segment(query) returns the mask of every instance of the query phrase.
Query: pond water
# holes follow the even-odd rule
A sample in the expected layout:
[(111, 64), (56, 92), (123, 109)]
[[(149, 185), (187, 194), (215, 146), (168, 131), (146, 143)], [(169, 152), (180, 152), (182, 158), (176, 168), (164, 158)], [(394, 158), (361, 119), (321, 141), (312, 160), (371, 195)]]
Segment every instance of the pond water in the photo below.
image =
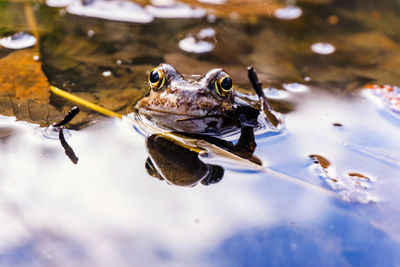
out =
[[(197, 7), (192, 9), (185, 5), (165, 7), (155, 1), (145, 8), (132, 3), (117, 4), (100, 0), (84, 5), (77, 1), (50, 1), (46, 2), (2, 1), (0, 5), (0, 36), (5, 37), (21, 32), (39, 38), (27, 48), (16, 50), (0, 47), (0, 232), (0, 266), (353, 266), (400, 266), (400, 194), (400, 122), (398, 100), (400, 77), (397, 67), (400, 60), (399, 18), (400, 6), (399, 1), (301, 1), (295, 2), (253, 1), (241, 12), (236, 10), (236, 1), (184, 1)], [(45, 127), (61, 118), (74, 104), (47, 91), (46, 85), (51, 84), (124, 115), (132, 111), (132, 105), (147, 93), (145, 85), (149, 71), (162, 62), (169, 63), (185, 74), (204, 74), (214, 67), (222, 67), (234, 80), (236, 90), (249, 99), (256, 99), (247, 78), (247, 66), (255, 66), (272, 108), (282, 121), (279, 132), (257, 130), (255, 155), (261, 162), (261, 166), (239, 158), (228, 157), (219, 150), (211, 147), (208, 157), (198, 157), (206, 164), (223, 166), (222, 180), (210, 185), (180, 186), (152, 177), (145, 168), (150, 144), (129, 116), (122, 119), (106, 118), (84, 107), (65, 132), (65, 138), (79, 159), (76, 165), (71, 162), (57, 138), (44, 137)], [(127, 11), (139, 12), (134, 22), (130, 12), (121, 13), (126, 22), (88, 17), (94, 9), (119, 11), (118, 5)], [(265, 3), (264, 12), (254, 8)], [(101, 1), (110, 6), (100, 8)], [(236, 141), (236, 134), (228, 140)]]

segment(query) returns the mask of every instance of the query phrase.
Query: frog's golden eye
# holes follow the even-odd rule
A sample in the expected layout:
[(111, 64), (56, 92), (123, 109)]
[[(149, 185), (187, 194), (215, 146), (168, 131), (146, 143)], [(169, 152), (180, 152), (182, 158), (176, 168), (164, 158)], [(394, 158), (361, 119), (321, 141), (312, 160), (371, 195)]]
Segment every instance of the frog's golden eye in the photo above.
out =
[(153, 90), (159, 90), (163, 88), (165, 81), (165, 76), (163, 70), (159, 68), (155, 68), (150, 72), (149, 77), (149, 81), (150, 85)]
[(223, 96), (227, 96), (232, 89), (233, 83), (233, 82), (230, 76), (229, 75), (225, 75), (218, 79), (215, 83), (215, 89), (218, 94), (219, 95)]

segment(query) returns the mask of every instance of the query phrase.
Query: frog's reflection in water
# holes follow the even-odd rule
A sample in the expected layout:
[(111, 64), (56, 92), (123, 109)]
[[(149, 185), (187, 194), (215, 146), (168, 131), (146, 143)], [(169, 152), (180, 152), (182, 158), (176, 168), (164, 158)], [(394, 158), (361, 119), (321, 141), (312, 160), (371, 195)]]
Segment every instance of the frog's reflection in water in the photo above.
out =
[[(181, 143), (172, 137), (161, 134), (154, 134), (146, 138), (146, 145), (149, 156), (146, 161), (146, 169), (151, 176), (167, 181), (168, 183), (180, 186), (193, 186), (200, 182), (205, 185), (213, 184), (218, 182), (223, 178), (224, 172), (224, 168), (219, 165), (209, 164), (205, 163), (199, 158), (199, 154), (204, 153), (205, 150), (191, 147)], [(202, 140), (206, 142), (242, 158), (247, 159), (257, 164), (261, 165), (261, 161), (253, 155), (256, 145), (254, 138), (254, 132), (252, 127), (242, 127), (239, 141), (235, 144), (229, 141), (206, 135), (182, 133), (178, 134), (191, 139)]]

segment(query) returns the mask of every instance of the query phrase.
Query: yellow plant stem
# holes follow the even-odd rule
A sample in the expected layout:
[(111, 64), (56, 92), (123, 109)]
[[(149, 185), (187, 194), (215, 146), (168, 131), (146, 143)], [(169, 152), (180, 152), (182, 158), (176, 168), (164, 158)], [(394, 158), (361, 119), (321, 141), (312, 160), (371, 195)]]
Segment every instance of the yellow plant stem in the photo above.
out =
[(90, 102), (84, 99), (67, 92), (54, 86), (50, 86), (50, 88), (51, 92), (57, 95), (76, 103), (83, 106), (100, 113), (107, 116), (111, 117), (122, 118), (122, 115), (119, 114), (104, 108), (100, 106)]

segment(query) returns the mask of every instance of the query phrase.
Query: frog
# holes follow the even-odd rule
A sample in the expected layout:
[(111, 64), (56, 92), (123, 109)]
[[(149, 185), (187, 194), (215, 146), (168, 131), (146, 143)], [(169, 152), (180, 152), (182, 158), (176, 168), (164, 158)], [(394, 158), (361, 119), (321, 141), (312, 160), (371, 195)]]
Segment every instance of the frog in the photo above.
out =
[[(261, 85), (253, 68), (248, 69), (250, 80), (260, 100), (258, 109), (243, 99), (233, 88), (233, 79), (221, 68), (212, 69), (199, 78), (184, 76), (170, 64), (162, 63), (150, 71), (147, 84), (151, 88), (146, 95), (135, 104), (135, 113), (148, 118), (153, 123), (167, 130), (146, 135), (146, 145), (149, 155), (145, 165), (148, 172), (151, 176), (165, 180), (171, 184), (182, 186), (193, 186), (199, 182), (206, 185), (220, 182), (225, 171), (222, 166), (202, 162), (199, 157), (203, 157), (210, 151), (236, 160), (240, 158), (258, 166), (262, 165), (261, 161), (253, 155), (256, 147), (254, 129), (259, 126), (259, 114), (264, 115), (267, 121), (274, 127), (277, 120), (270, 108), (261, 88)], [(52, 127), (58, 129), (60, 141), (68, 156), (75, 165), (78, 159), (66, 142), (62, 131), (65, 124), (69, 122), (79, 111), (76, 107), (70, 111), (62, 121), (53, 124)], [(225, 139), (223, 135), (227, 130), (240, 129), (240, 135), (236, 143)], [(88, 103), (80, 99), (79, 103)], [(103, 109), (96, 108), (99, 112)]]
[[(224, 171), (222, 166), (203, 163), (199, 158), (201, 152), (188, 147), (186, 142), (198, 144), (195, 140), (202, 140), (234, 155), (260, 166), (261, 162), (257, 157), (253, 156), (256, 146), (254, 135), (254, 129), (259, 126), (258, 116), (263, 113), (269, 122), (276, 122), (274, 119), (270, 120), (266, 114), (273, 115), (262, 91), (260, 83), (253, 68), (249, 68), (249, 78), (259, 97), (261, 109), (257, 109), (239, 96), (233, 88), (233, 79), (221, 68), (211, 69), (202, 76), (189, 77), (182, 74), (171, 65), (163, 63), (150, 71), (148, 77), (148, 84), (150, 88), (148, 94), (136, 103), (135, 108), (136, 113), (145, 117), (159, 126), (179, 134), (174, 136), (157, 133), (147, 136), (146, 145), (149, 155), (146, 161), (146, 169), (151, 176), (167, 181), (167, 183), (182, 186), (193, 186), (200, 182), (205, 185), (213, 184), (221, 181)], [(224, 139), (223, 135), (227, 130), (240, 129), (240, 136), (236, 143)]]
[[(230, 75), (225, 72), (222, 68), (215, 68), (210, 70), (198, 79), (191, 78), (182, 74), (171, 65), (162, 62), (160, 65), (151, 70), (148, 76), (148, 84), (150, 87), (149, 93), (135, 104), (135, 111), (139, 114), (147, 118), (159, 126), (178, 132), (202, 134), (222, 134), (227, 129), (247, 127), (257, 127), (258, 123), (257, 119), (261, 111), (254, 107), (239, 97), (233, 87), (233, 81)], [(261, 89), (261, 94), (260, 99), (264, 99), (262, 107), (267, 103)], [(271, 115), (269, 106), (264, 109)]]

